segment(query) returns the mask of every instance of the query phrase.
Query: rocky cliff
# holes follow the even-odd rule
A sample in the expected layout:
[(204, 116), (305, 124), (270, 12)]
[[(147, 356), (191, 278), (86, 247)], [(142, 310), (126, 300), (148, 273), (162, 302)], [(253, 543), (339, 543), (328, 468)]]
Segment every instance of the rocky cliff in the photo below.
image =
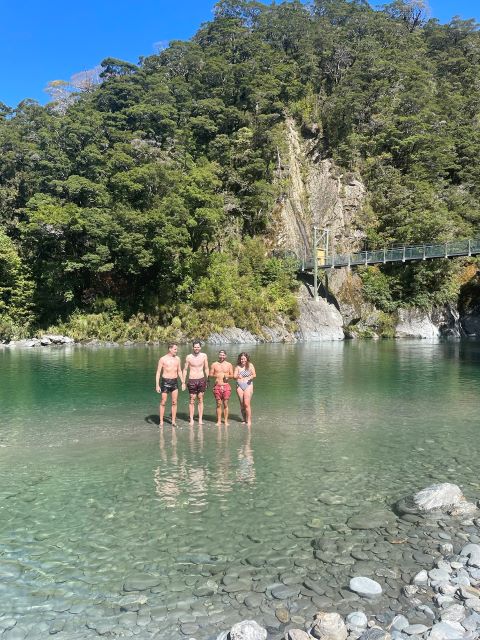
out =
[(322, 159), (317, 149), (315, 140), (302, 140), (292, 118), (286, 118), (286, 148), (285, 157), (280, 159), (281, 176), (287, 184), (285, 191), (279, 200), (273, 223), (274, 241), (276, 248), (294, 252), (299, 256), (311, 256), (313, 225), (322, 229), (328, 227), (330, 234), (330, 249), (337, 253), (355, 250), (364, 235), (358, 220), (366, 195), (366, 188), (356, 175), (343, 172), (331, 159)]

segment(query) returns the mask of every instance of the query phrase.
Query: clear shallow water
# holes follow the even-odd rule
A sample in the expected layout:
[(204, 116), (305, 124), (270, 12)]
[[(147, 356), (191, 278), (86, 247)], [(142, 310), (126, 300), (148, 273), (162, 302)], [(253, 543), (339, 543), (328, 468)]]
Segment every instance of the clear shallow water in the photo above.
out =
[[(349, 556), (345, 564), (328, 565), (312, 556), (311, 538), (343, 534), (342, 542), (366, 549), (379, 542), (374, 531), (351, 532), (346, 524), (351, 516), (385, 508), (401, 497), (436, 480), (459, 483), (470, 498), (480, 494), (478, 474), (480, 346), (475, 343), (376, 342), (248, 347), (258, 374), (253, 401), (253, 430), (240, 425), (237, 399), (232, 395), (230, 428), (214, 426), (214, 399), (208, 392), (204, 427), (187, 427), (187, 393), (179, 397), (179, 430), (158, 427), (158, 398), (154, 391), (154, 372), (160, 352), (156, 348), (4, 350), (0, 352), (0, 576), (0, 621), (17, 620), (15, 630), (37, 638), (55, 628), (58, 638), (92, 638), (105, 631), (115, 636), (210, 638), (236, 620), (253, 617), (272, 626), (276, 607), (286, 605), (299, 622), (315, 604), (301, 589), (304, 578), (316, 579), (337, 606), (345, 595), (340, 592), (357, 566)], [(271, 587), (283, 583), (299, 593), (272, 599)], [(406, 562), (392, 552), (389, 566)], [(382, 548), (371, 560), (382, 562)]]

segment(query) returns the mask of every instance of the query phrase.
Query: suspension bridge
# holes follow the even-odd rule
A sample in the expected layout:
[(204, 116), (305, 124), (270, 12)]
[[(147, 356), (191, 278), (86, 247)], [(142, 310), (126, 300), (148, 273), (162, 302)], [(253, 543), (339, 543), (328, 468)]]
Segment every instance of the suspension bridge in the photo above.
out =
[(377, 250), (340, 254), (336, 254), (332, 251), (328, 252), (328, 248), (322, 249), (316, 248), (317, 261), (314, 257), (314, 253), (307, 255), (306, 250), (303, 256), (296, 256), (299, 262), (298, 270), (302, 272), (314, 271), (318, 269), (324, 270), (345, 267), (392, 263), (403, 263), (413, 261), (423, 261), (438, 258), (449, 258), (465, 256), (474, 256), (480, 254), (480, 239), (476, 238), (435, 244), (425, 244), (387, 248)]

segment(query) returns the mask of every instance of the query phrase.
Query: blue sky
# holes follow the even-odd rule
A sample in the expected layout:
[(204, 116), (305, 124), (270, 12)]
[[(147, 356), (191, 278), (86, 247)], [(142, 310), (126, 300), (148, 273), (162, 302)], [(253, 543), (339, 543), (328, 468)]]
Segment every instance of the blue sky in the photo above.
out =
[[(83, 0), (79, 2), (24, 0), (18, 3), (0, 0), (1, 15), (0, 30), (0, 101), (12, 106), (28, 96), (43, 103), (49, 100), (43, 90), (48, 81), (60, 79), (68, 80), (73, 74), (96, 66), (103, 59), (110, 56), (136, 62), (140, 56), (154, 53), (158, 44), (174, 39), (187, 39), (193, 35), (201, 23), (212, 18), (213, 0), (119, 0)], [(476, 0), (430, 0), (431, 15), (446, 23), (453, 15), (480, 20), (480, 3)]]

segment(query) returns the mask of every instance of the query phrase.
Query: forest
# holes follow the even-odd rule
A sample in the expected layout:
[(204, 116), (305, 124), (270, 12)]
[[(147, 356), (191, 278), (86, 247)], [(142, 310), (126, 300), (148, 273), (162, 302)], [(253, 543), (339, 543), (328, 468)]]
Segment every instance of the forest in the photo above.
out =
[[(305, 136), (314, 136), (318, 152), (361, 178), (369, 191), (362, 218), (369, 248), (404, 242), (443, 241), (476, 235), (480, 214), (480, 37), (476, 21), (454, 18), (445, 25), (429, 17), (422, 0), (398, 0), (374, 10), (365, 0), (314, 0), (308, 4), (295, 1), (268, 5), (248, 0), (222, 0), (216, 4), (213, 21), (203, 24), (191, 41), (172, 41), (166, 49), (132, 63), (112, 58), (103, 60), (99, 79), (73, 88), (58, 82), (51, 102), (44, 106), (26, 98), (15, 109), (0, 103), (0, 340), (27, 336), (49, 329), (80, 339), (129, 340), (179, 340), (234, 326), (256, 331), (279, 320), (293, 328), (298, 313), (295, 263), (272, 253), (272, 211), (284, 187), (276, 177), (277, 153), (284, 143), (284, 119), (291, 115)], [(400, 268), (364, 269), (364, 295), (386, 313), (401, 305), (425, 307), (455, 300), (462, 282), (462, 263), (443, 260)]]

